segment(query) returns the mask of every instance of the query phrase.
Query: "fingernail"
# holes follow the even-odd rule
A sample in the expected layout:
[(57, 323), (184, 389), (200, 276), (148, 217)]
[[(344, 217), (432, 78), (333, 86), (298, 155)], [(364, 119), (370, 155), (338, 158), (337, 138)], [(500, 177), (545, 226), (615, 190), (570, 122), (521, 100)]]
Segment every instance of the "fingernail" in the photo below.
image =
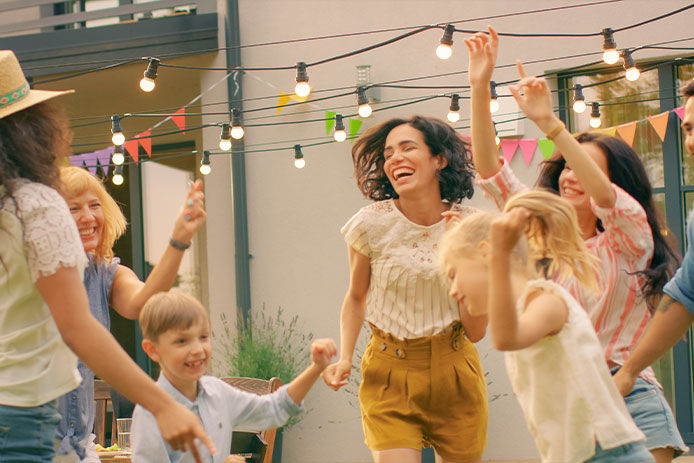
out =
[(192, 207), (194, 203), (193, 199), (188, 199), (187, 204), (187, 205)]

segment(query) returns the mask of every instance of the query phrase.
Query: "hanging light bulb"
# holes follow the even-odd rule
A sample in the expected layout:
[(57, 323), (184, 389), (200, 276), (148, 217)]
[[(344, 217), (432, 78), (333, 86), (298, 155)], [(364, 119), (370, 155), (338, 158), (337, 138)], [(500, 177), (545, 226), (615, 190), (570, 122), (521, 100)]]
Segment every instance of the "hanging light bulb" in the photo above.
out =
[(453, 33), (455, 31), (455, 27), (449, 23), (444, 29), (444, 33), (436, 50), (436, 54), (438, 58), (444, 60), (448, 59), (452, 55)]
[(583, 113), (586, 109), (585, 97), (584, 97), (582, 89), (583, 88), (581, 84), (576, 84), (575, 87), (573, 110), (577, 113)]
[(203, 153), (203, 158), (202, 156), (201, 164), (199, 170), (202, 175), (207, 175), (211, 172), (211, 168), (209, 156), (209, 151), (205, 150)]
[(490, 105), (490, 112), (493, 113), (497, 112), (499, 109), (499, 104), (497, 100), (498, 97), (496, 89), (496, 84), (494, 81), (490, 81), (490, 90), (491, 94)]
[(360, 86), (357, 90), (357, 94), (358, 112), (361, 118), (368, 118), (372, 113), (372, 109), (369, 103), (368, 97), (366, 95), (366, 87)]
[(451, 100), (448, 113), (447, 118), (449, 122), (453, 123), (457, 122), (460, 118), (460, 114), (459, 112), (460, 108), (459, 103), (459, 96), (460, 95), (456, 94), (451, 95)]
[(626, 49), (622, 51), (622, 56), (624, 61), (623, 65), (626, 72), (625, 75), (626, 79), (630, 81), (635, 81), (639, 78), (640, 74), (639, 70), (636, 66), (630, 51)]
[(143, 77), (140, 81), (140, 87), (143, 91), (147, 92), (151, 92), (155, 87), (155, 81), (157, 74), (158, 67), (160, 60), (156, 58), (149, 58), (149, 63)]
[(605, 28), (602, 32), (604, 37), (603, 50), (604, 50), (603, 57), (604, 62), (608, 64), (615, 64), (619, 59), (619, 55), (613, 35), (613, 30), (610, 28)]
[(112, 183), (117, 186), (122, 185), (124, 181), (123, 172), (123, 167), (124, 166), (120, 165), (114, 169), (114, 174), (112, 179)]
[(241, 120), (241, 113), (239, 109), (233, 107), (232, 111), (231, 132), (231, 137), (237, 140), (243, 138), (245, 132)]
[(300, 97), (307, 97), (310, 93), (311, 89), (306, 69), (307, 65), (303, 62), (298, 62), (296, 66), (297, 70), (296, 82), (295, 90), (295, 94)]
[(335, 127), (334, 138), (337, 142), (341, 142), (345, 141), (347, 136), (346, 134), (345, 127), (343, 121), (343, 116), (340, 114), (335, 114)]
[(119, 166), (123, 164), (125, 159), (124, 156), (123, 147), (121, 146), (116, 146), (115, 145), (114, 150), (112, 157), (112, 162), (114, 165)]
[(219, 148), (224, 151), (229, 151), (232, 146), (231, 140), (230, 125), (223, 122), (221, 131), (219, 144)]
[(495, 142), (497, 146), (500, 144), (500, 137), (498, 136), (498, 132), (496, 127), (496, 123), (493, 123), (494, 130), (495, 134)]
[(599, 107), (599, 102), (593, 102), (592, 104), (592, 108), (590, 121), (589, 123), (592, 128), (599, 128), (601, 124), (600, 112)]
[(121, 116), (113, 115), (112, 118), (112, 130), (111, 128), (112, 136), (112, 141), (114, 145), (119, 146), (123, 145), (125, 139), (120, 122)]
[(301, 145), (297, 144), (294, 147), (295, 154), (294, 155), (294, 164), (296, 168), (300, 169), (304, 167), (305, 165), (305, 161), (303, 157), (303, 154), (301, 150)]

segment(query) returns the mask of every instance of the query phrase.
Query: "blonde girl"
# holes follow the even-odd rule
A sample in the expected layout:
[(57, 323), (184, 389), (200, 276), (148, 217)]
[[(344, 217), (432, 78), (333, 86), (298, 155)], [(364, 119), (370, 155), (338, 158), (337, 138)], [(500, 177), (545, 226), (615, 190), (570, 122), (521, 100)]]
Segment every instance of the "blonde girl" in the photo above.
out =
[(642, 442), (644, 436), (633, 423), (604, 362), (600, 345), (588, 318), (578, 302), (559, 284), (546, 278), (550, 274), (561, 281), (573, 277), (587, 288), (597, 291), (593, 257), (589, 254), (578, 232), (576, 213), (566, 201), (548, 192), (531, 190), (513, 197), (507, 202), (504, 214), (481, 212), (463, 219), (446, 232), (441, 242), (440, 263), (450, 282), (450, 294), (460, 302), (461, 308), (474, 316), (487, 315), (494, 347), (506, 352), (506, 366), (512, 385), (544, 462), (580, 463), (586, 462), (637, 463), (654, 461)]

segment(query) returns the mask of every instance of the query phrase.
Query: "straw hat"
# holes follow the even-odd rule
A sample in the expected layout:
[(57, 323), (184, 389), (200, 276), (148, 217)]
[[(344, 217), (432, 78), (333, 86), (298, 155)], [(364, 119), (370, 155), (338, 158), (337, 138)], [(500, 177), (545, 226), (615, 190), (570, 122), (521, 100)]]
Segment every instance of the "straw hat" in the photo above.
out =
[(30, 89), (29, 85), (25, 77), (18, 61), (13, 52), (9, 50), (0, 50), (0, 118), (7, 116), (29, 107), (57, 96), (74, 92), (74, 90), (60, 91), (51, 91)]

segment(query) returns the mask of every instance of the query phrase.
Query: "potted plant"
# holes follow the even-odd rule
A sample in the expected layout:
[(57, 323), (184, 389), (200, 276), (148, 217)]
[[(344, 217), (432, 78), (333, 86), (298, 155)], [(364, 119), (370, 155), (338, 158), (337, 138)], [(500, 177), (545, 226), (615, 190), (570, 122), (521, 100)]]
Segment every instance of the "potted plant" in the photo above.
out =
[[(251, 314), (245, 322), (241, 320), (235, 325), (224, 313), (220, 316), (223, 329), (223, 338), (218, 343), (223, 349), (223, 354), (219, 369), (222, 376), (236, 376), (256, 378), (267, 380), (278, 376), (285, 385), (306, 368), (310, 361), (310, 345), (314, 334), (304, 332), (299, 325), (298, 316), (288, 317), (280, 306), (276, 311), (268, 312), (263, 304), (261, 309), (251, 310)], [(301, 415), (291, 419), (284, 427), (277, 430), (272, 463), (281, 462), (282, 444), (282, 429), (289, 429), (300, 421)]]

